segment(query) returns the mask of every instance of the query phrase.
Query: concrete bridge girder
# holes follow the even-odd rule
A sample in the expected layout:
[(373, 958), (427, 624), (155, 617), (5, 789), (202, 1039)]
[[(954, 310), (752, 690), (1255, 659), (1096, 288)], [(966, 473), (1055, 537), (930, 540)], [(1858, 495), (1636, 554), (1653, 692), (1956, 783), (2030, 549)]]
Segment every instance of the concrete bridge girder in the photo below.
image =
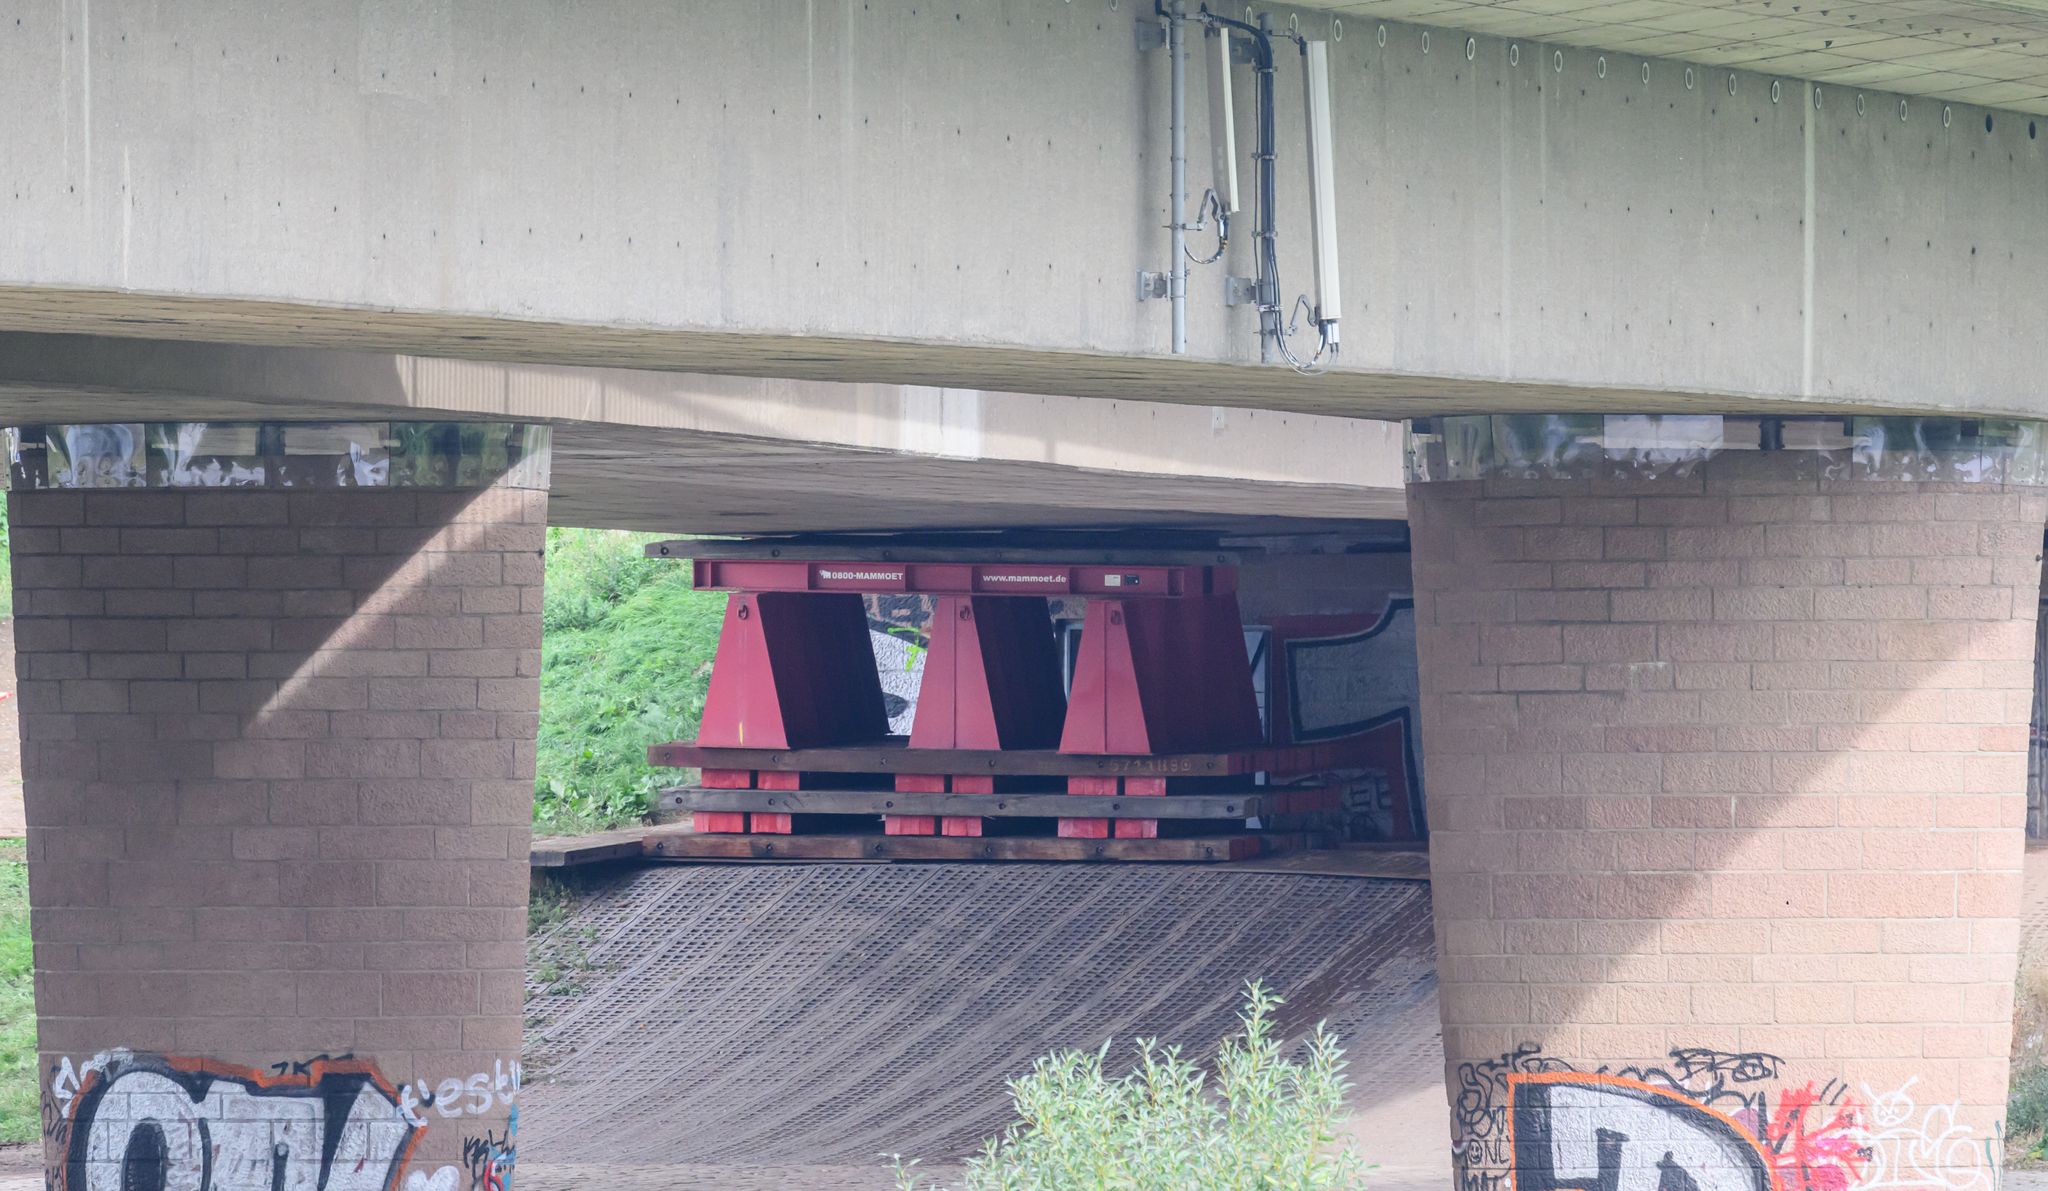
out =
[(625, 369), (509, 364), (390, 354), (0, 333), (0, 412), (8, 422), (520, 419), (554, 426), (552, 519), (561, 524), (704, 533), (771, 533), (955, 528), (1158, 526), (1240, 533), (1316, 532), (1405, 517), (1399, 426), (1389, 422), (1248, 410), (894, 385), (848, 385)]
[[(171, 16), (116, 4), (91, 13), (42, 0), (1, 43), (0, 97), (27, 113), (0, 165), (0, 326), (525, 359), (1255, 406), (1388, 417), (1443, 410), (1789, 408), (2039, 414), (2042, 347), (2017, 331), (2048, 316), (2048, 233), (2033, 216), (2048, 175), (2048, 147), (2017, 117), (1914, 98), (1830, 88), (1715, 67), (1480, 37), (1422, 49), (1419, 35), (1334, 43), (1341, 246), (1351, 300), (1340, 369), (1317, 379), (1259, 366), (1250, 312), (1222, 304), (1222, 274), (1251, 272), (1243, 240), (1194, 280), (1189, 358), (1167, 357), (1165, 306), (1135, 300), (1135, 273), (1165, 267), (1165, 62), (1136, 47), (1131, 6), (1022, 0), (948, 10), (894, 0), (845, 11), (731, 1), (560, 14), (538, 0), (479, 8), (320, 3), (284, 19), (248, 3)], [(1284, 59), (1280, 95), (1283, 302), (1307, 284), (1297, 87)]]

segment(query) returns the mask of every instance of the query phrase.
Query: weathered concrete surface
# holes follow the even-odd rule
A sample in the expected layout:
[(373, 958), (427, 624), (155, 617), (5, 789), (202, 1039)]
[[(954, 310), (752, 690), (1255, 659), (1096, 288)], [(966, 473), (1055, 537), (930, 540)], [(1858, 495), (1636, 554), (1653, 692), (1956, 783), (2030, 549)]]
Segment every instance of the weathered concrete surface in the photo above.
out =
[[(1483, 38), (1423, 52), (1418, 30), (1333, 44), (1347, 318), (1340, 370), (1316, 379), (1258, 365), (1249, 311), (1221, 303), (1223, 273), (1249, 273), (1249, 236), (1193, 281), (1188, 359), (1166, 359), (1166, 306), (1134, 300), (1135, 273), (1165, 267), (1165, 60), (1134, 47), (1133, 7), (1104, 0), (1013, 0), (951, 7), (901, 0), (835, 7), (784, 0), (580, 6), (572, 16), (540, 0), (432, 7), (319, 0), (282, 13), (245, 0), (200, 9), (27, 0), (0, 33), (0, 105), (20, 113), (0, 151), (0, 326), (357, 347), (481, 357), (1243, 405), (1381, 416), (1480, 408), (1889, 408), (2042, 414), (2048, 230), (2037, 217), (2048, 151), (2024, 120), (1919, 102), (1900, 120), (1892, 96), (1832, 91), (1817, 111), (1805, 86), (1760, 76), (1637, 58), (1569, 51), (1559, 72), (1549, 47)], [(1280, 92), (1284, 302), (1307, 283), (1295, 66), (1284, 60)]]
[[(1742, 66), (1846, 88), (1878, 86), (1938, 100), (1992, 104), (2048, 114), (2048, 9), (2036, 0), (1879, 0), (1851, 5), (1756, 4), (1741, 0), (1688, 0), (1684, 4), (1531, 3), (1521, 0), (1298, 0), (1301, 7), (1326, 10), (1369, 35), (1378, 17), (1411, 18), (1425, 12), (1440, 38), (1456, 30), (1482, 31), (1502, 37), (1542, 37), (1580, 47), (1664, 55), (1706, 66)], [(1307, 27), (1320, 36), (1320, 22)]]
[(1014, 526), (1173, 526), (1257, 532), (1344, 527), (1362, 518), (1404, 517), (1400, 427), (1378, 421), (1227, 408), (889, 385), (832, 384), (626, 369), (494, 363), (381, 353), (0, 333), (0, 422), (500, 417), (555, 425), (552, 518), (562, 524), (708, 533)]

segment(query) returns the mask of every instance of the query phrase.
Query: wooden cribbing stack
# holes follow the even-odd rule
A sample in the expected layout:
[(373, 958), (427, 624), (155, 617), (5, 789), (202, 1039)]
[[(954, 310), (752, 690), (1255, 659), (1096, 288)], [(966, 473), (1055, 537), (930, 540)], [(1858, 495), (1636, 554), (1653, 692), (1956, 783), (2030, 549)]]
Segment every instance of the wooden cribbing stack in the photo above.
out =
[[(880, 815), (886, 836), (1011, 837), (1052, 820), (1056, 839), (1132, 841), (1118, 855), (1142, 855), (1144, 842), (1223, 830), (1249, 836), (1246, 824), (1314, 825), (1338, 813), (1333, 791), (1255, 787), (1253, 774), (1312, 773), (1340, 759), (1342, 741), (1294, 749), (1266, 749), (1229, 559), (1155, 555), (1085, 562), (1009, 552), (991, 560), (964, 561), (925, 551), (852, 551), (827, 557), (789, 557), (788, 547), (672, 541), (648, 547), (655, 557), (690, 557), (695, 588), (731, 592), (697, 741), (652, 747), (653, 765), (700, 768), (702, 785), (665, 792), (663, 809), (690, 812), (697, 833), (769, 836), (840, 830)], [(908, 739), (891, 738), (863, 602), (864, 595), (927, 595), (934, 607), (914, 721)], [(1049, 599), (1085, 596), (1086, 608), (1069, 690), (1065, 688)]]

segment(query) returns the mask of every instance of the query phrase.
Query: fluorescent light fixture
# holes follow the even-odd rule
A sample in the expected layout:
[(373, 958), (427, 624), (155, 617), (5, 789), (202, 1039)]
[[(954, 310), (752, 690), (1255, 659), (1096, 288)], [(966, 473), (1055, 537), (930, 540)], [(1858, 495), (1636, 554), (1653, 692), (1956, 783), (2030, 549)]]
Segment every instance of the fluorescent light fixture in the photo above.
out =
[(1226, 27), (1210, 26), (1205, 33), (1209, 114), (1209, 142), (1214, 180), (1212, 185), (1222, 210), (1227, 214), (1235, 214), (1240, 208), (1230, 54), (1230, 32)]
[(1315, 318), (1324, 324), (1329, 340), (1336, 341), (1336, 322), (1341, 317), (1332, 125), (1328, 42), (1320, 40), (1303, 41), (1303, 53), (1307, 149), (1314, 276)]

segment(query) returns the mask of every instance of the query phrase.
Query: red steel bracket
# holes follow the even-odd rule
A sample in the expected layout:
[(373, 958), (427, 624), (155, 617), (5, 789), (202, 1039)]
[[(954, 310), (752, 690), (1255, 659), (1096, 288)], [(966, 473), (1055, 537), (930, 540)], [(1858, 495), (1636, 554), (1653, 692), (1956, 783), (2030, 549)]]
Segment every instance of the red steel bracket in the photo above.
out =
[(872, 742), (887, 735), (888, 722), (862, 601), (858, 595), (767, 592), (736, 595), (728, 602), (697, 741), (710, 747), (805, 748)]
[(1258, 743), (1263, 733), (1235, 594), (1173, 601), (1090, 600), (1087, 607), (1060, 749), (1062, 753), (1128, 755), (1222, 749)]

